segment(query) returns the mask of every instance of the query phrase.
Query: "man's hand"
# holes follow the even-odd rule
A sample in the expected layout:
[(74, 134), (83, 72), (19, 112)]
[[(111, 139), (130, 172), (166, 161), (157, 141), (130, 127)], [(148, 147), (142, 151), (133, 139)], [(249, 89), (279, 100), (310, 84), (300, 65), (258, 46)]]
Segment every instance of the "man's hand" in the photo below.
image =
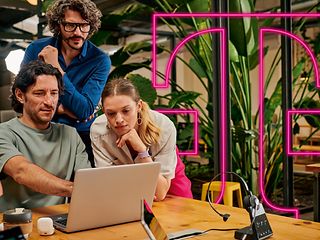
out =
[(60, 103), (57, 109), (57, 114), (65, 114), (69, 116), (70, 118), (77, 119), (77, 118), (71, 111), (67, 109), (61, 104)]
[(58, 69), (61, 73), (63, 76), (64, 72), (61, 67), (58, 61), (58, 49), (50, 45), (49, 45), (45, 47), (44, 47), (38, 55), (38, 58), (44, 61), (45, 63), (50, 64), (54, 67)]
[(3, 190), (2, 185), (0, 180), (0, 196), (4, 195), (3, 194)]

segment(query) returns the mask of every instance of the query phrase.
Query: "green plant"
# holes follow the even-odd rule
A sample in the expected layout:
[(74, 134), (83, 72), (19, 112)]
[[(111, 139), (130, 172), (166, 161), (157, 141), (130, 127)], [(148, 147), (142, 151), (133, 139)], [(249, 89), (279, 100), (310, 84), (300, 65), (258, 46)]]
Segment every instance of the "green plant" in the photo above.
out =
[[(256, 67), (258, 63), (257, 37), (258, 27), (272, 25), (272, 18), (262, 22), (254, 18), (230, 19), (230, 30), (231, 34), (229, 43), (230, 63), (232, 136), (233, 140), (232, 153), (233, 169), (247, 180), (251, 188), (254, 187), (255, 180), (257, 144), (256, 145), (257, 132), (256, 127), (258, 112), (252, 112), (252, 102), (251, 85), (256, 79), (250, 78), (250, 71)], [(208, 147), (208, 153), (212, 152), (213, 145), (212, 98), (211, 86), (212, 86), (214, 66), (212, 66), (212, 35), (206, 34), (190, 41), (184, 47), (190, 54), (192, 58), (188, 61), (178, 55), (177, 60), (182, 62), (195, 75), (197, 80), (208, 93), (207, 99), (197, 92), (186, 90), (174, 83), (176, 90), (163, 96), (158, 96), (161, 100), (166, 100), (167, 104), (154, 104), (153, 107), (170, 108), (197, 108), (200, 113), (200, 135)], [(281, 130), (282, 126), (280, 109), (281, 101), (281, 78), (269, 98), (266, 98), (265, 106), (265, 151), (266, 155), (265, 170), (265, 189), (269, 197), (274, 193), (282, 179), (282, 143)], [(150, 52), (150, 42), (140, 42), (125, 46), (112, 56), (112, 61), (115, 67), (110, 76), (127, 76), (132, 71), (141, 68), (150, 69), (151, 58), (146, 58), (142, 61), (132, 63), (127, 60), (134, 54), (144, 52)], [(148, 4), (150, 13), (154, 10), (166, 12), (209, 12), (211, 0), (189, 0), (185, 1), (177, 0), (164, 0), (146, 1), (140, 0), (146, 10)], [(192, 32), (212, 27), (211, 19), (189, 18), (191, 19), (163, 19), (163, 23), (167, 25), (177, 39), (183, 39)], [(310, 84), (303, 86), (297, 84), (297, 80), (304, 68), (304, 58), (294, 67), (293, 74), (295, 92), (301, 93), (294, 98), (295, 107), (301, 106), (302, 102), (312, 103), (306, 97), (308, 92), (313, 92), (312, 99), (318, 91)], [(254, 6), (251, 0), (230, 1), (230, 11), (237, 12), (254, 12)], [(280, 62), (279, 50), (266, 77), (265, 92), (270, 88), (270, 83)], [(164, 46), (158, 46), (157, 53), (172, 51)], [(303, 20), (300, 20), (295, 27), (298, 31), (303, 30)], [(194, 175), (197, 168), (193, 164), (190, 168), (190, 175)], [(137, 11), (138, 7), (126, 7), (124, 12), (129, 15), (128, 8)], [(191, 137), (189, 130), (189, 135), (181, 134), (184, 139)], [(213, 162), (213, 156), (209, 156), (211, 169)], [(157, 72), (158, 77), (164, 79), (162, 72)], [(205, 107), (201, 107), (200, 101), (207, 103)], [(264, 55), (268, 54), (267, 46), (264, 50)], [(189, 123), (191, 119), (185, 118), (185, 122)]]
[[(232, 132), (233, 139), (232, 152), (232, 160), (235, 171), (239, 173), (248, 181), (250, 186), (252, 186), (251, 177), (255, 159), (253, 154), (252, 140), (257, 137), (252, 120), (250, 80), (249, 71), (257, 66), (257, 47), (258, 21), (254, 18), (230, 19), (230, 37), (229, 46), (231, 63), (230, 67), (231, 73), (231, 84)], [(176, 91), (164, 96), (169, 102), (168, 107), (192, 108), (196, 108), (200, 110), (200, 134), (202, 138), (208, 146), (208, 152), (213, 152), (213, 146), (212, 95), (213, 72), (216, 66), (213, 66), (211, 61), (213, 52), (212, 48), (213, 40), (211, 34), (204, 34), (186, 43), (185, 48), (190, 54), (191, 58), (189, 62), (177, 56), (177, 59), (184, 63), (194, 74), (199, 82), (208, 94), (208, 99), (202, 99), (202, 96), (191, 91), (186, 91), (178, 87)], [(212, 27), (212, 20), (201, 18), (177, 19), (163, 19), (163, 21), (172, 31), (178, 39), (183, 39), (193, 32)], [(154, 1), (161, 10), (165, 12), (206, 12), (210, 11), (210, 5), (211, 1), (204, 0), (199, 1)], [(237, 12), (253, 12), (253, 5), (251, 1), (230, 1), (230, 11)], [(202, 109), (199, 103), (201, 100), (206, 102), (206, 107)], [(210, 164), (213, 164), (213, 156), (209, 156)]]

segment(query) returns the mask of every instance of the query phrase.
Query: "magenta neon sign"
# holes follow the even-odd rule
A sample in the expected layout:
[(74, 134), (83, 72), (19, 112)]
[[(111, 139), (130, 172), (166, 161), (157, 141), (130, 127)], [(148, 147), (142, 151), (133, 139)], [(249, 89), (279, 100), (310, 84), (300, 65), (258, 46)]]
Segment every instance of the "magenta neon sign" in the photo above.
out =
[[(234, 18), (254, 17), (259, 18), (294, 18), (307, 17), (320, 18), (320, 13), (231, 13), (197, 13), (193, 14), (187, 13), (154, 13), (152, 19), (152, 56), (153, 60), (152, 65), (152, 85), (156, 88), (169, 88), (169, 79), (172, 63), (179, 49), (188, 41), (202, 34), (211, 33), (216, 33), (220, 34), (220, 39), (222, 47), (221, 56), (222, 61), (221, 68), (221, 104), (222, 102), (220, 118), (222, 134), (221, 141), (221, 149), (222, 155), (221, 162), (222, 184), (220, 194), (217, 199), (217, 202), (220, 202), (223, 196), (225, 187), (225, 177), (227, 153), (226, 150), (226, 138), (227, 134), (226, 129), (226, 82), (226, 70), (225, 66), (226, 42), (225, 30), (222, 28), (212, 28), (193, 33), (188, 36), (177, 45), (171, 54), (165, 72), (165, 83), (157, 83), (157, 59), (156, 57), (157, 53), (156, 49), (157, 19), (162, 18), (219, 18), (223, 17)], [(291, 38), (298, 42), (302, 45), (309, 55), (314, 66), (316, 86), (320, 88), (320, 83), (317, 62), (313, 53), (306, 43), (298, 37), (293, 34), (278, 29), (266, 28), (261, 28), (259, 31), (259, 107), (260, 113), (264, 113), (264, 95), (263, 50), (263, 37), (265, 33), (281, 34)], [(264, 151), (263, 147), (264, 121), (264, 114), (259, 114), (259, 190), (264, 201), (268, 206), (278, 211), (293, 213), (296, 218), (299, 218), (299, 212), (297, 208), (287, 208), (273, 204), (267, 197), (264, 190)], [(290, 118), (292, 114), (320, 114), (320, 110), (290, 110), (286, 112), (288, 121), (285, 124), (288, 134), (291, 133)], [(292, 145), (290, 135), (287, 135), (286, 150), (288, 155), (320, 155), (320, 152), (292, 151)], [(178, 113), (183, 110), (169, 110), (168, 113)], [(198, 137), (197, 126), (194, 135)], [(190, 153), (197, 152), (197, 150)]]

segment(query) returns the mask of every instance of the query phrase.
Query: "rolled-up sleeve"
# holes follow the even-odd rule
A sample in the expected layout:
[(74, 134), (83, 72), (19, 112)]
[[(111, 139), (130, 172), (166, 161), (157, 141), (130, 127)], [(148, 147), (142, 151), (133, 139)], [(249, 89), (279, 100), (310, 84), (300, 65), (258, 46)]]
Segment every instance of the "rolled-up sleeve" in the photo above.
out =
[(165, 123), (160, 124), (161, 134), (160, 140), (159, 144), (154, 147), (151, 147), (152, 156), (155, 162), (159, 162), (161, 165), (161, 173), (165, 178), (169, 179), (173, 179), (175, 176), (175, 169), (177, 161), (176, 148), (176, 129), (173, 123), (166, 116), (162, 116), (166, 118), (164, 122)]
[[(113, 165), (113, 158), (109, 153), (106, 146), (105, 146), (108, 141), (104, 142), (102, 138), (105, 136), (106, 132), (106, 125), (107, 121), (105, 115), (102, 115), (95, 119), (90, 129), (90, 133), (91, 145), (93, 150), (95, 165), (97, 167), (104, 167), (108, 166)], [(111, 141), (111, 139), (108, 140)]]

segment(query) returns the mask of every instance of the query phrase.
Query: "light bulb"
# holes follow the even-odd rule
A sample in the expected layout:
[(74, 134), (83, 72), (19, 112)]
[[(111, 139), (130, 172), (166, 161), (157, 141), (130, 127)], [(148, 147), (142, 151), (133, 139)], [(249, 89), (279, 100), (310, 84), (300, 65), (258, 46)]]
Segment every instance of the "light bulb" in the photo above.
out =
[(32, 5), (37, 5), (37, 2), (39, 1), (35, 0), (27, 0), (28, 3)]

